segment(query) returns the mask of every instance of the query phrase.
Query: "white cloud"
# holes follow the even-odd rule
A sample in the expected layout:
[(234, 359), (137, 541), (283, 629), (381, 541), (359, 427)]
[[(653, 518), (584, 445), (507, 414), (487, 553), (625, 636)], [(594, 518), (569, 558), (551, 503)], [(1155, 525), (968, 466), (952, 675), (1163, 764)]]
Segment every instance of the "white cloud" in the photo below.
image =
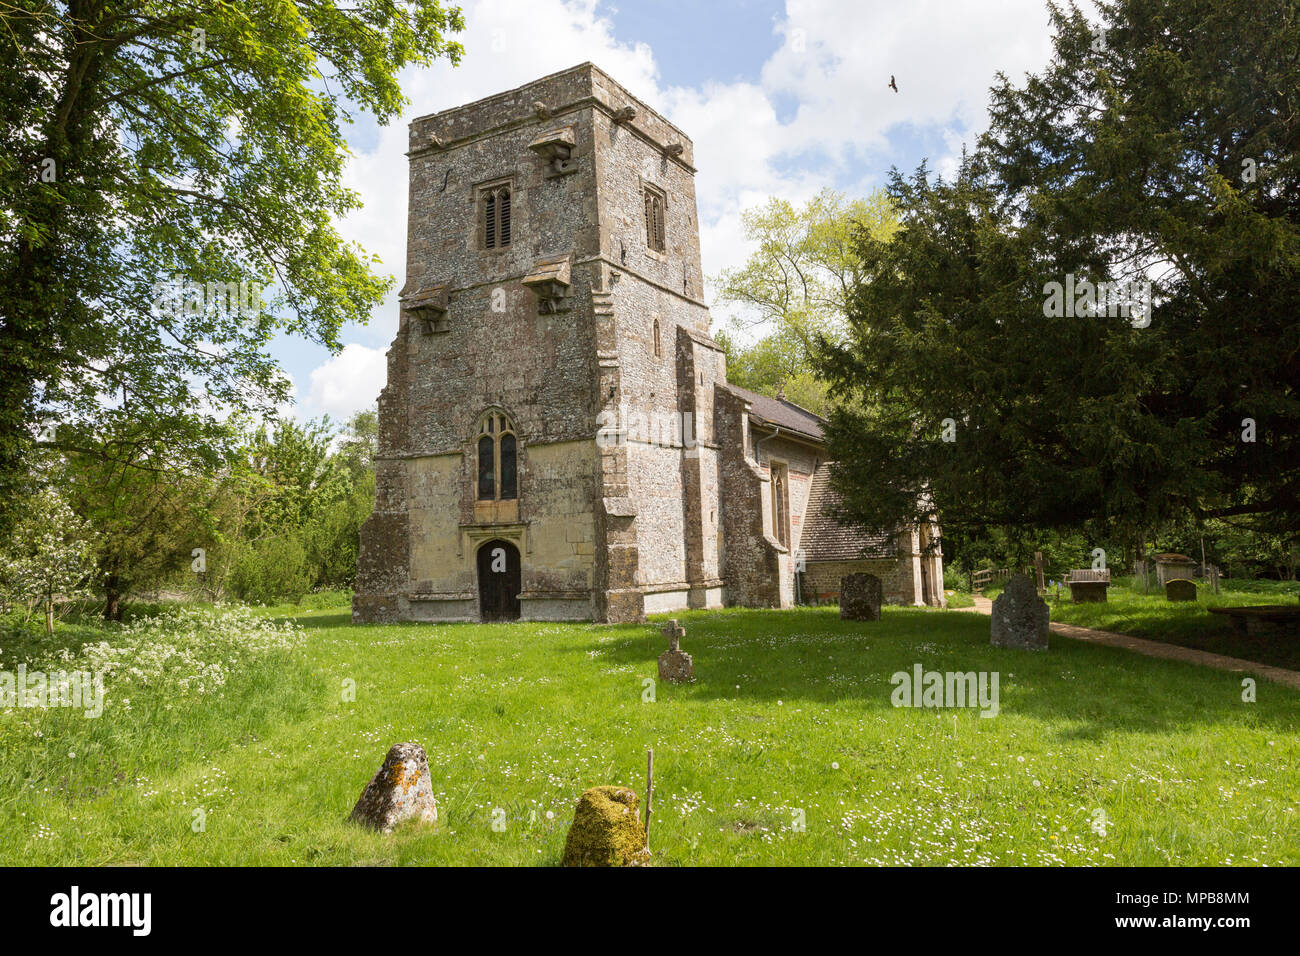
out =
[(306, 402), (300, 407), (300, 415), (305, 418), (315, 417), (324, 413), (337, 420), (345, 420), (356, 412), (371, 408), (376, 404), (378, 396), (387, 379), (386, 350), (369, 348), (353, 342), (344, 347), (342, 351), (311, 372), (311, 383)]

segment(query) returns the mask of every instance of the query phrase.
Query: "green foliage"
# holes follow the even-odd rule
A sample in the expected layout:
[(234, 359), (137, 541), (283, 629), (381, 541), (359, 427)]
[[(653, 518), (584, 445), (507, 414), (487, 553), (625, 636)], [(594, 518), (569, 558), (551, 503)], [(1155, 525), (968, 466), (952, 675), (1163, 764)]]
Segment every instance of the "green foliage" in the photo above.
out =
[(297, 535), (284, 535), (237, 543), (231, 551), (226, 585), (232, 595), (242, 601), (261, 604), (273, 604), (280, 600), (298, 603), (312, 582), (307, 552)]
[(94, 577), (96, 540), (93, 530), (74, 513), (58, 489), (47, 485), (23, 501), (15, 531), (6, 548), (0, 552), (0, 594), (5, 600), (25, 607), (28, 617), (36, 607), (44, 608), (46, 634), (52, 634), (57, 599), (72, 599), (83, 593)]
[[(788, 400), (821, 415), (828, 407), (826, 386), (819, 375), (813, 351), (819, 335), (837, 340), (842, 336), (849, 295), (860, 277), (854, 237), (861, 232), (886, 242), (898, 225), (891, 201), (882, 191), (855, 201), (826, 188), (801, 208), (773, 196), (765, 205), (746, 210), (743, 215), (745, 238), (758, 246), (742, 268), (723, 271), (711, 281), (717, 286), (717, 304), (741, 307), (715, 338), (727, 351), (728, 380), (738, 385), (771, 396), (783, 389)], [(765, 333), (754, 341), (753, 333), (766, 329)]]
[(374, 506), (373, 454), (376, 435), (374, 411), (355, 415), (341, 435), (328, 418), (301, 425), (285, 421), (272, 428), (263, 427), (248, 435), (241, 451), (242, 467), (223, 488), (217, 525), (221, 543), (214, 550), (209, 586), (219, 593), (227, 588), (234, 597), (264, 604), (284, 598), (296, 602), (311, 588), (350, 588), (355, 577), (360, 527)]
[[(1300, 327), (1293, 318), (1300, 295), (1300, 212), (1290, 198), (1300, 192), (1300, 114), (1285, 101), (1300, 84), (1300, 23), (1293, 1), (1124, 0), (1100, 5), (1108, 32), (1105, 50), (1095, 52), (1092, 28), (1077, 11), (1053, 10), (1057, 54), (1046, 71), (1018, 86), (1003, 78), (994, 91), (990, 130), (951, 182), (931, 181), (923, 166), (910, 180), (895, 173), (888, 188), (903, 224), (890, 243), (860, 236), (861, 277), (850, 306), (848, 343), (828, 342), (824, 353), (836, 408), (828, 433), (832, 451), (850, 465), (839, 473), (849, 516), (871, 527), (938, 510), (945, 527), (975, 537), (996, 526), (1020, 535), (1041, 528), (1075, 529), (1136, 545), (1152, 529), (1185, 520), (1228, 516), (1272, 534), (1300, 529), (1300, 367)], [(1065, 282), (1067, 275), (1096, 280), (1152, 280), (1154, 308), (1149, 327), (1119, 316), (1047, 317), (1044, 302), (1048, 282)], [(1246, 418), (1257, 421), (1257, 442), (1241, 440)], [(1255, 181), (1242, 177), (1247, 158), (1259, 164)]]
[[(117, 1), (65, 4), (17, 0), (0, 8), (0, 49), (6, 69), (0, 73), (0, 297), (5, 304), (0, 350), (0, 528), (12, 519), (10, 504), (38, 423), (95, 420), (118, 398), (165, 418), (194, 408), (269, 411), (286, 398), (287, 386), (266, 349), (274, 334), (285, 331), (337, 349), (344, 322), (365, 322), (390, 285), (370, 272), (375, 259), (341, 239), (335, 224), (359, 203), (341, 181), (348, 153), (342, 129), (359, 109), (386, 124), (403, 106), (397, 75), (406, 66), (459, 59), (462, 49), (446, 37), (465, 26), (460, 10), (432, 0), (357, 0), (342, 7), (327, 0), (269, 3), (141, 4)], [(269, 302), (244, 294), (234, 309), (222, 292), (241, 283), (274, 284)], [(167, 302), (161, 285), (173, 279), (195, 284), (181, 302)]]

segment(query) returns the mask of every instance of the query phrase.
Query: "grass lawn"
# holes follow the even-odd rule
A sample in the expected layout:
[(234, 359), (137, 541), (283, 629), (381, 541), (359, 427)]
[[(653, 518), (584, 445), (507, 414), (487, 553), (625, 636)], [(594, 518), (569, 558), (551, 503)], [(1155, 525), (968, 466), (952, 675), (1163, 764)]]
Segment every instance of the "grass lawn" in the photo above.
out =
[(1295, 604), (1300, 591), (1300, 582), (1226, 579), (1220, 581), (1220, 593), (1214, 594), (1197, 582), (1198, 598), (1196, 602), (1168, 602), (1160, 589), (1153, 587), (1150, 593), (1144, 594), (1133, 578), (1117, 578), (1109, 589), (1107, 603), (1072, 603), (1063, 588), (1064, 599), (1052, 603), (1052, 620), (1136, 636), (1291, 669), (1300, 669), (1300, 640), (1295, 637), (1262, 637), (1237, 635), (1223, 616), (1209, 613), (1207, 607), (1271, 604)]
[[(294, 642), (233, 663), (220, 680), (163, 692), (146, 667), (126, 706), (111, 684), (104, 717), (92, 721), (66, 710), (0, 712), (0, 864), (557, 864), (577, 794), (595, 783), (623, 783), (644, 796), (645, 751), (655, 747), (656, 784), (652, 840), (657, 865), (732, 864), (1300, 864), (1300, 694), (1261, 680), (1256, 703), (1243, 703), (1239, 677), (1057, 638), (1045, 655), (991, 648), (986, 617), (968, 613), (888, 608), (878, 624), (843, 623), (834, 608), (681, 613), (698, 680), (690, 686), (657, 685), (653, 703), (642, 698), (664, 644), (658, 626), (568, 624), (351, 626), (345, 608), (265, 611), (295, 617)], [(428, 750), (440, 815), (437, 827), (377, 835), (342, 823), (392, 742), (416, 740)], [(1000, 714), (891, 707), (890, 674), (925, 669), (1000, 672)], [(356, 681), (356, 702), (344, 701), (344, 681)], [(505, 830), (491, 827), (495, 808), (505, 811)]]

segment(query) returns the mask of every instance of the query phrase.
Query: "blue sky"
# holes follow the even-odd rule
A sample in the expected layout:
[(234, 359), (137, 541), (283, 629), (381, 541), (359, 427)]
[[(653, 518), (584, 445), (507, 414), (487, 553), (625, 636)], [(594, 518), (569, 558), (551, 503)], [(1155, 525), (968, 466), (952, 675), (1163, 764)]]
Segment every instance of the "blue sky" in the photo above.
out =
[[(467, 22), (463, 64), (406, 71), (401, 80), (411, 104), (403, 118), (382, 129), (362, 116), (347, 135), (354, 155), (345, 182), (362, 195), (366, 206), (339, 224), (343, 235), (382, 257), (383, 268), (396, 278), (394, 294), (374, 312), (369, 325), (346, 328), (339, 356), (297, 339), (280, 338), (272, 350), (295, 383), (300, 418), (328, 413), (336, 419), (372, 405), (384, 383), (384, 356), (398, 325), (395, 292), (403, 284), (406, 205), (406, 125), (410, 118), (484, 97), (591, 59), (684, 130), (695, 143), (702, 252), (707, 275), (742, 262), (748, 250), (741, 228), (741, 212), (775, 195), (801, 203), (826, 186), (859, 196), (883, 184), (892, 165), (908, 172), (924, 159), (933, 171), (946, 172), (984, 127), (989, 89), (999, 69), (1015, 79), (1042, 68), (1051, 53), (1045, 0), (714, 0), (473, 0), (462, 4)], [(886, 89), (891, 73), (897, 77), (899, 93)]]

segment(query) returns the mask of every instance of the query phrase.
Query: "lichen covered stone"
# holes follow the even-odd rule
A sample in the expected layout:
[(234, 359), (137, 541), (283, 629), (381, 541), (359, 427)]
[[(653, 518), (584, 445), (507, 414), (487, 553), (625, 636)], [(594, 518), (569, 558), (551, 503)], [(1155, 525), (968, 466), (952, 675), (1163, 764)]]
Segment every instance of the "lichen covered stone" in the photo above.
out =
[(643, 859), (645, 843), (645, 832), (639, 816), (639, 801), (635, 792), (627, 788), (614, 786), (598, 786), (586, 790), (578, 800), (573, 821), (567, 836), (563, 860), (564, 866), (619, 866), (636, 865)]
[(858, 572), (841, 577), (840, 616), (842, 620), (870, 621), (881, 620), (882, 588), (881, 579), (875, 575)]
[(433, 795), (426, 752), (420, 745), (413, 743), (398, 743), (390, 749), (381, 768), (367, 785), (348, 819), (351, 822), (389, 833), (397, 824), (409, 819), (415, 819), (422, 823), (431, 824), (437, 821), (436, 803)]
[(1046, 603), (1038, 596), (1036, 587), (1027, 575), (1017, 574), (1011, 577), (1002, 593), (993, 601), (991, 617), (991, 642), (992, 646), (1032, 650), (1047, 650), (1050, 628), (1050, 611)]

